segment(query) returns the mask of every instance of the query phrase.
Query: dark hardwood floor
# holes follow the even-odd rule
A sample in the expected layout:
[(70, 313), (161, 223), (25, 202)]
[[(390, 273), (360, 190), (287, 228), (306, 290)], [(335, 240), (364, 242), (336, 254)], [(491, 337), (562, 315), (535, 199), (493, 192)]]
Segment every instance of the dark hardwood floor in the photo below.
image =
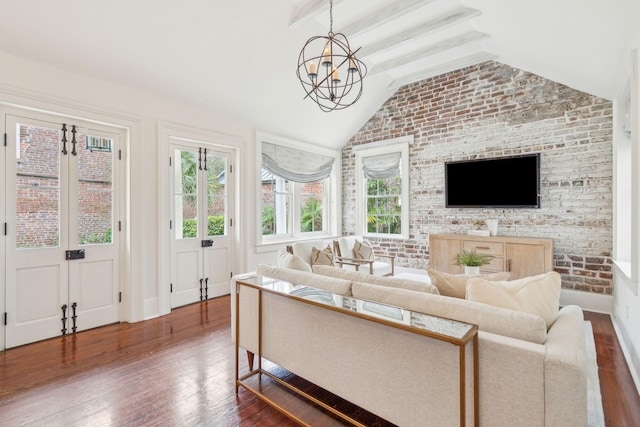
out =
[[(72, 425), (93, 426), (181, 425), (234, 426), (291, 426), (295, 424), (280, 413), (241, 388), (238, 397), (234, 391), (234, 350), (230, 337), (229, 297), (224, 297), (174, 310), (171, 315), (135, 324), (117, 324), (7, 350), (0, 354), (0, 426), (29, 425), (33, 426)], [(640, 426), (640, 400), (608, 316), (585, 312), (586, 319), (592, 322), (598, 355), (599, 371), (605, 416), (607, 426)], [(335, 397), (333, 403), (367, 425), (388, 425), (383, 421)], [(331, 399), (328, 395), (299, 379), (292, 378), (313, 393)], [(309, 405), (299, 404), (296, 409), (304, 412)], [(323, 421), (315, 424), (328, 425)]]
[(599, 369), (599, 378), (606, 426), (615, 427), (635, 427), (640, 426), (640, 397), (631, 375), (615, 332), (610, 316), (596, 313), (584, 312), (585, 320), (591, 321), (593, 329)]

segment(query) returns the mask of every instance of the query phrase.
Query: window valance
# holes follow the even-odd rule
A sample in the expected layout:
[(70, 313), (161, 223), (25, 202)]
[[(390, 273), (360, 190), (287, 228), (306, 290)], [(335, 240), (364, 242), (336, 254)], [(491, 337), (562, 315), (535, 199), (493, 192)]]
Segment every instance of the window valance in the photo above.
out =
[(330, 176), (335, 161), (334, 157), (319, 154), (270, 143), (266, 142), (262, 142), (262, 166), (273, 174), (294, 182), (307, 183), (323, 180)]
[(400, 175), (400, 170), (401, 152), (395, 152), (393, 153), (389, 153), (365, 157), (361, 158), (362, 164), (362, 168), (364, 175), (367, 179), (385, 179)]

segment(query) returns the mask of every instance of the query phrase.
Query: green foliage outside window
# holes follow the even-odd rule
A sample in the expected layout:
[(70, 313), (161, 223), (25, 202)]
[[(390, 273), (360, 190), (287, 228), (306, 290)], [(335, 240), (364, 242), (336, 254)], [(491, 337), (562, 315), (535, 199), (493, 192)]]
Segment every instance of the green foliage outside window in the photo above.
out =
[(323, 207), (319, 200), (313, 198), (309, 198), (305, 203), (301, 211), (301, 231), (304, 232), (321, 231), (323, 223), (322, 217), (322, 213)]
[[(181, 151), (181, 171), (182, 195), (193, 195), (197, 194), (197, 165), (194, 153), (187, 151)], [(207, 157), (207, 168), (209, 172), (207, 175), (207, 191), (209, 203), (215, 202), (216, 198), (220, 197), (220, 194), (224, 192), (224, 186), (218, 182), (218, 176), (225, 171), (226, 159), (217, 157)]]
[(275, 230), (275, 217), (274, 210), (273, 206), (269, 205), (263, 205), (262, 210), (262, 235), (270, 235), (274, 234)]
[(78, 235), (80, 245), (94, 244), (98, 244), (111, 243), (112, 241), (112, 231), (110, 227), (105, 233), (101, 235), (97, 234), (87, 235)]
[[(208, 236), (215, 236), (224, 235), (224, 215), (220, 214), (222, 215), (210, 216), (208, 218)], [(187, 219), (183, 220), (183, 238), (193, 238), (197, 236), (197, 221), (194, 217), (194, 219)]]
[(401, 189), (401, 177), (395, 177), (384, 180), (367, 180), (367, 230), (369, 233), (388, 234), (401, 234), (401, 207), (400, 203)]

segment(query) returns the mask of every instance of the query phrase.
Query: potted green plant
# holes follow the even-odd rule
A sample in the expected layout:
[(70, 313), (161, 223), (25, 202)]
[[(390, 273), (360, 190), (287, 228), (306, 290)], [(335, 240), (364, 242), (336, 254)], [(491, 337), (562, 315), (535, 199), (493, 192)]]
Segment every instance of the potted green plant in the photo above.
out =
[(493, 256), (487, 254), (477, 253), (475, 250), (467, 251), (464, 250), (454, 258), (455, 264), (456, 265), (464, 266), (464, 274), (469, 275), (478, 275), (480, 266), (487, 264), (490, 260), (494, 258)]

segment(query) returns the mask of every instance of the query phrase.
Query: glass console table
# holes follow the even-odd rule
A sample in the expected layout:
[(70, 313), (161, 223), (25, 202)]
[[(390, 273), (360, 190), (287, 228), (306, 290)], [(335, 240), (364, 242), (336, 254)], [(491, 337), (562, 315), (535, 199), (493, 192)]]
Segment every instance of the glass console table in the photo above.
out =
[[(262, 349), (263, 345), (262, 316), (262, 293), (275, 295), (370, 321), (392, 328), (396, 328), (437, 340), (447, 342), (459, 347), (460, 426), (465, 426), (467, 409), (466, 348), (469, 343), (473, 342), (473, 411), (474, 425), (479, 426), (478, 363), (478, 326), (391, 306), (344, 296), (318, 289), (261, 276), (252, 276), (236, 280), (235, 359), (236, 393), (242, 387), (302, 425), (310, 425), (278, 403), (261, 390), (262, 376), (266, 376), (276, 383), (316, 404), (329, 412), (354, 425), (362, 424), (278, 377), (263, 367), (263, 360)], [(238, 295), (243, 287), (253, 288), (258, 291), (257, 317), (258, 321), (258, 332), (257, 369), (251, 368), (247, 374), (240, 375), (239, 363), (240, 337), (240, 299)], [(251, 383), (250, 379), (257, 377), (257, 383)]]

